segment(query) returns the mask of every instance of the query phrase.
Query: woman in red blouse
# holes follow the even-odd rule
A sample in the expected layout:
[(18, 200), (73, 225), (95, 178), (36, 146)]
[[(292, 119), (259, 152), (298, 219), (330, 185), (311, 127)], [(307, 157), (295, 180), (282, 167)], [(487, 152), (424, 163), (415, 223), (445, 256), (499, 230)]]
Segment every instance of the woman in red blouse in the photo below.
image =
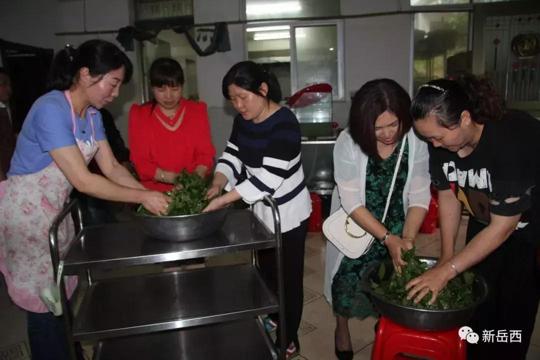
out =
[(151, 87), (154, 99), (147, 103), (140, 105), (135, 104), (131, 107), (129, 115), (129, 142), (132, 160), (141, 182), (146, 188), (159, 191), (169, 191), (173, 186), (174, 178), (184, 169), (191, 173), (194, 172), (201, 176), (209, 174), (213, 167), (215, 149), (211, 141), (209, 122), (205, 103), (192, 101), (182, 98), (182, 87), (184, 83), (183, 70), (178, 62), (169, 58), (159, 58), (152, 63), (149, 74)]

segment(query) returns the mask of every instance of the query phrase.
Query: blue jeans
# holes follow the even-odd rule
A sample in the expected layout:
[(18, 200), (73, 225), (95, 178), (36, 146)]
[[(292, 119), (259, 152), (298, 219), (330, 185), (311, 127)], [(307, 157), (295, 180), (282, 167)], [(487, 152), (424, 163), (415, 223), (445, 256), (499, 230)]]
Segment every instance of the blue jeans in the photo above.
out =
[[(39, 313), (27, 312), (27, 331), (33, 360), (70, 360), (67, 339), (65, 334), (65, 330), (62, 317), (57, 317), (50, 313)], [(78, 351), (79, 358), (82, 358), (81, 353)]]

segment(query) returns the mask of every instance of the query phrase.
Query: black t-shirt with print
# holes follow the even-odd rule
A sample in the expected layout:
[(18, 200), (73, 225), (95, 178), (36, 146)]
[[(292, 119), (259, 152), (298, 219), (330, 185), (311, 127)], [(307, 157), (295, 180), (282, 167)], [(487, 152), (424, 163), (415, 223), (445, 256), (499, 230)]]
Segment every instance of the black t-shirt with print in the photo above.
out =
[(521, 222), (528, 222), (533, 218), (532, 211), (532, 204), (538, 207), (539, 190), (534, 188), (537, 182), (540, 171), (540, 121), (524, 112), (509, 110), (502, 119), (486, 123), (482, 132), (480, 140), (473, 152), (464, 158), (460, 158), (457, 154), (442, 148), (434, 148), (430, 143), (430, 172), (433, 185), (440, 190), (452, 188), (458, 198), (473, 217), (485, 224), (489, 223), (491, 213), (504, 216), (511, 216), (522, 213)]

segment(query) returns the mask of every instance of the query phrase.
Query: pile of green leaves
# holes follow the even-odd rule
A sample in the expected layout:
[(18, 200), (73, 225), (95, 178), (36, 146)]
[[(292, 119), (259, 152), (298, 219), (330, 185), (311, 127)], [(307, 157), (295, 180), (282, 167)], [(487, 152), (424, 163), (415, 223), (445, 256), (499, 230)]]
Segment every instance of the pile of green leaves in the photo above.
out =
[[(473, 289), (474, 279), (474, 273), (467, 271), (462, 273), (453, 279), (449, 281), (445, 288), (439, 293), (435, 302), (430, 305), (428, 303), (431, 298), (431, 292), (426, 295), (419, 303), (415, 304), (412, 299), (408, 301), (407, 296), (408, 292), (405, 287), (409, 281), (419, 276), (427, 270), (428, 266), (416, 257), (414, 248), (403, 253), (402, 258), (407, 264), (401, 268), (401, 274), (394, 271), (391, 263), (382, 262), (379, 267), (377, 276), (380, 282), (376, 282), (371, 279), (371, 285), (375, 292), (390, 302), (400, 305), (408, 306), (422, 309), (439, 310), (460, 309), (470, 306), (474, 301)], [(388, 272), (392, 273), (388, 277)]]
[[(174, 184), (175, 188), (165, 193), (172, 198), (171, 199), (166, 216), (191, 215), (201, 213), (203, 209), (207, 206), (209, 202), (206, 198), (206, 193), (209, 187), (209, 180), (202, 178), (195, 173), (191, 174), (184, 170), (176, 177)], [(139, 214), (148, 215), (152, 214), (141, 205), (136, 212)]]

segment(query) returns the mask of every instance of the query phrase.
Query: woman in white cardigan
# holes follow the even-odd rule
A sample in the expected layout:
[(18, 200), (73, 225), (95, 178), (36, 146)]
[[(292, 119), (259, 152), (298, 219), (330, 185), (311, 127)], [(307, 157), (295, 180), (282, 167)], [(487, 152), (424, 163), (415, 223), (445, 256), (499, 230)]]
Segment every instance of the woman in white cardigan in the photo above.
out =
[[(349, 117), (349, 126), (338, 137), (334, 150), (334, 174), (337, 186), (332, 197), (332, 213), (342, 206), (351, 218), (377, 239), (366, 254), (357, 259), (346, 258), (332, 243), (327, 242), (325, 282), (325, 296), (332, 305), (336, 317), (335, 352), (338, 359), (352, 359), (353, 355), (347, 320), (352, 317), (363, 318), (376, 315), (367, 297), (361, 290), (359, 285), (363, 272), (369, 262), (382, 260), (390, 256), (396, 269), (404, 264), (400, 253), (412, 247), (427, 210), (430, 201), (427, 145), (416, 137), (411, 127), (411, 118), (409, 113), (410, 97), (400, 85), (389, 79), (377, 79), (367, 83), (354, 95)], [(385, 223), (380, 223), (402, 141), (406, 141), (403, 156), (400, 164)]]

